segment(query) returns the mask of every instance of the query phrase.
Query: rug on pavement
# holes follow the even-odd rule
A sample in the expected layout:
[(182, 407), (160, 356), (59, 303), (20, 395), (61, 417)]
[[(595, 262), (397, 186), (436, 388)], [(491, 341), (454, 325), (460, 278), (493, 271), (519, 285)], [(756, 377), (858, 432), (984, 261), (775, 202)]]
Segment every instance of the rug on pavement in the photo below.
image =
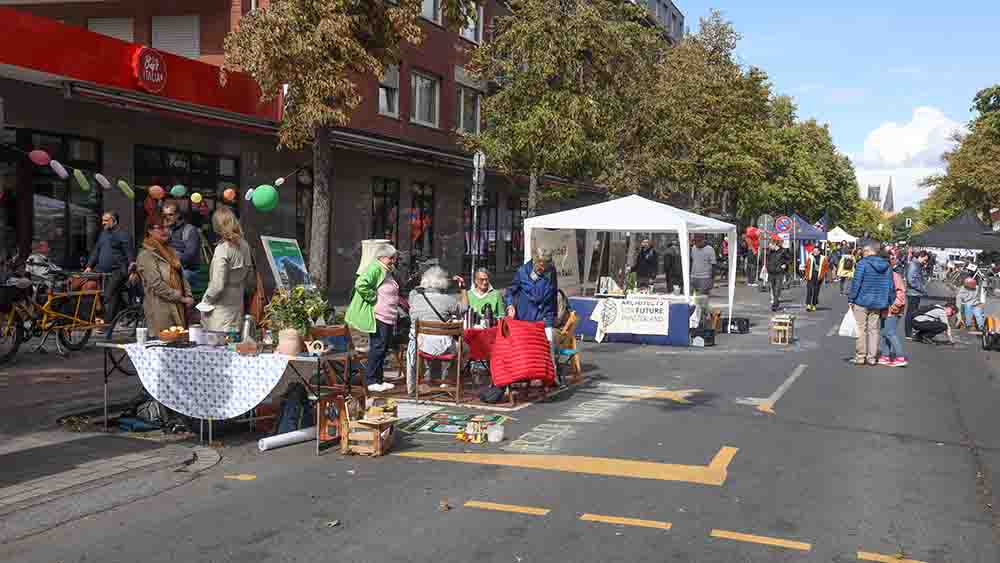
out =
[(443, 434), (457, 434), (465, 429), (469, 422), (482, 422), (486, 427), (504, 423), (511, 418), (504, 415), (480, 415), (449, 411), (441, 411), (427, 414), (400, 427), (402, 431), (410, 433)]

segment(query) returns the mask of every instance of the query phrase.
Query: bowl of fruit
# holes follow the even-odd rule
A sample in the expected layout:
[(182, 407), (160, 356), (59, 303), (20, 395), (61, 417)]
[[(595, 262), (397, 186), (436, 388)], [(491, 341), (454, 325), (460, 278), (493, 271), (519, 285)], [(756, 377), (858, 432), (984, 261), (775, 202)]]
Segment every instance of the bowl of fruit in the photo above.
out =
[(173, 342), (188, 338), (188, 330), (181, 326), (173, 326), (159, 332), (159, 339), (163, 342)]

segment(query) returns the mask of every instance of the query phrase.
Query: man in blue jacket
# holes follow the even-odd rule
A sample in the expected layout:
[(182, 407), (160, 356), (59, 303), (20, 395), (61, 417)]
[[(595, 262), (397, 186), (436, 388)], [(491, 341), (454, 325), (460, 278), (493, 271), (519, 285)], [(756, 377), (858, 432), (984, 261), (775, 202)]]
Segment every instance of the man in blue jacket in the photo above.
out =
[(884, 310), (888, 309), (895, 299), (895, 286), (889, 261), (878, 255), (878, 247), (874, 243), (864, 247), (863, 258), (857, 263), (849, 295), (849, 303), (857, 324), (857, 332), (855, 364), (876, 366), (879, 352), (880, 322)]
[(135, 268), (136, 252), (130, 236), (120, 228), (118, 214), (114, 212), (105, 212), (102, 217), (102, 230), (87, 263), (86, 272), (95, 271), (105, 275), (102, 298), (104, 309), (104, 320), (110, 329), (106, 334), (109, 338), (113, 319), (120, 300), (121, 290), (129, 274)]
[(926, 281), (924, 269), (929, 259), (929, 252), (922, 250), (914, 254), (906, 269), (905, 278), (907, 285), (907, 304), (904, 329), (906, 338), (912, 339), (913, 331), (913, 320), (917, 313), (922, 297), (927, 296)]
[(188, 283), (193, 285), (201, 260), (201, 236), (197, 227), (186, 222), (180, 213), (178, 205), (174, 202), (164, 204), (161, 213), (164, 222), (171, 232), (169, 244), (176, 252), (181, 263), (183, 276)]
[(533, 258), (517, 271), (505, 297), (507, 308), (507, 316), (512, 319), (537, 322), (544, 322), (547, 337), (554, 354), (555, 346), (555, 325), (557, 310), (558, 278), (550, 253), (537, 247), (532, 253)]

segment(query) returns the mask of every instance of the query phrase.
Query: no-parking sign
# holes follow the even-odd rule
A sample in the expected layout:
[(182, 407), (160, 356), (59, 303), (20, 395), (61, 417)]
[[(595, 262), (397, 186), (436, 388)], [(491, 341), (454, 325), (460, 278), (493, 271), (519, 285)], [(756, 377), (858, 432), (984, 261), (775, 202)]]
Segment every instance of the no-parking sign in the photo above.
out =
[(788, 232), (792, 230), (792, 219), (788, 216), (779, 216), (775, 221), (775, 230), (779, 233), (784, 233)]

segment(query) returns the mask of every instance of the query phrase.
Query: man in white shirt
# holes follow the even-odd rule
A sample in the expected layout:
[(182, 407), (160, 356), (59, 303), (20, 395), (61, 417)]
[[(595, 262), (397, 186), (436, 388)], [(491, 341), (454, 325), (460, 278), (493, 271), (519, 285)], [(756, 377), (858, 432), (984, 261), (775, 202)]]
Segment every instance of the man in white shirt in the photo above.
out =
[(957, 308), (954, 303), (950, 302), (943, 306), (937, 305), (919, 310), (913, 319), (914, 340), (923, 343), (932, 343), (936, 335), (947, 332), (948, 343), (954, 343), (951, 330), (950, 319), (956, 314)]
[(717, 262), (715, 251), (712, 246), (706, 244), (704, 235), (694, 235), (694, 247), (690, 249), (691, 259), (691, 268), (690, 272), (692, 288), (700, 294), (705, 295), (709, 295), (713, 287), (714, 277), (714, 267)]

